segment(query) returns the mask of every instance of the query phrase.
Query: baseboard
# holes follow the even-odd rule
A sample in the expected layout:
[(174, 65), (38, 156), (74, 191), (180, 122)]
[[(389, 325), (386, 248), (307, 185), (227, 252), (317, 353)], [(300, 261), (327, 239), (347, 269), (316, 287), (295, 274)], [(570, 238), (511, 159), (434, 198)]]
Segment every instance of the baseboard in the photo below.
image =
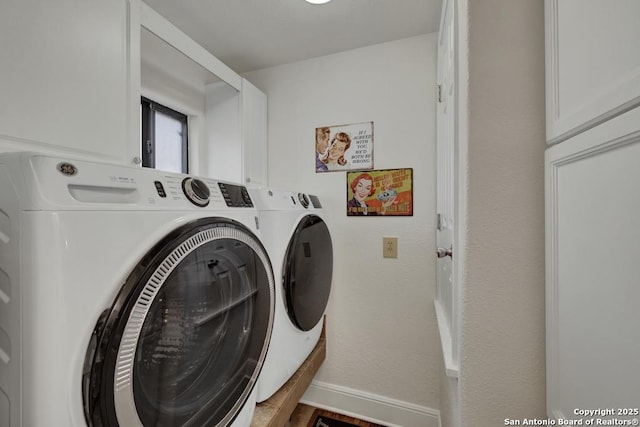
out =
[(390, 427), (440, 427), (440, 412), (434, 409), (405, 402), (369, 393), (323, 382), (313, 381), (301, 399), (301, 403), (340, 413), (357, 418), (386, 425)]

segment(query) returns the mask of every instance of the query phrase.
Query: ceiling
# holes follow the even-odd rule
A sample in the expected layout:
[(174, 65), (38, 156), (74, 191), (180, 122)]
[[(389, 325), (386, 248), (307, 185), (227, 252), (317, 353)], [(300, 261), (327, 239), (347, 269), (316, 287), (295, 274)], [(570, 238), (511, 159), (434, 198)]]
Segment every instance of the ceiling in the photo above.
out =
[(335, 0), (323, 5), (314, 5), (302, 0), (143, 0), (149, 6), (239, 74), (247, 72), (385, 42), (438, 31), (442, 0)]

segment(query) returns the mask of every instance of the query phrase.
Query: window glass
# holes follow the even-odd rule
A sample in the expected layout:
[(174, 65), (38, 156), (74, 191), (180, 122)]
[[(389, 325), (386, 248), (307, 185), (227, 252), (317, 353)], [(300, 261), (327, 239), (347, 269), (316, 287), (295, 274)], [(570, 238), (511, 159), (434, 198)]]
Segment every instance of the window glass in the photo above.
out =
[(155, 116), (155, 168), (168, 171), (179, 172), (186, 172), (183, 168), (184, 159), (183, 158), (184, 153), (183, 146), (183, 123), (176, 118), (158, 111)]
[(141, 101), (141, 136), (142, 166), (180, 173), (188, 173), (188, 143), (187, 136), (188, 132), (187, 123), (188, 119), (186, 115), (143, 97)]

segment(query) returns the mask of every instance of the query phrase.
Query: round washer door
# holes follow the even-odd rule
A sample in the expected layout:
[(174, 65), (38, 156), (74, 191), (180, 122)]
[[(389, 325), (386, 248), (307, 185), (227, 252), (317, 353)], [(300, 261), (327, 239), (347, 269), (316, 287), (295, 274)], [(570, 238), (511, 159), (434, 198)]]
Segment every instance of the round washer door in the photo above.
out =
[(331, 287), (333, 264), (333, 253), (331, 237), (325, 222), (318, 215), (306, 215), (300, 221), (290, 241), (284, 258), (283, 279), (284, 292), (288, 316), (294, 325), (304, 331), (309, 331), (319, 323), (326, 309)]
[(243, 407), (256, 381), (264, 359), (271, 334), (274, 308), (274, 285), (272, 269), (264, 248), (252, 233), (242, 225), (226, 219), (210, 218), (190, 223), (173, 232), (149, 252), (128, 278), (110, 310), (105, 311), (99, 322), (87, 355), (83, 388), (86, 418), (90, 426), (221, 426), (229, 424)]

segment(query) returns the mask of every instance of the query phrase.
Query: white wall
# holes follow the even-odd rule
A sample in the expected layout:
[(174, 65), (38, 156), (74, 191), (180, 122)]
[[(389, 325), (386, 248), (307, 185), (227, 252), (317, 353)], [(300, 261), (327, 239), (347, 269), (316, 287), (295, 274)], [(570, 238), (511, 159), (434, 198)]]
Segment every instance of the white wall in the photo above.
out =
[[(429, 408), (439, 408), (438, 379), (441, 366), (440, 345), (432, 302), (435, 290), (435, 89), (437, 34), (429, 34), (249, 73), (244, 76), (268, 95), (269, 184), (273, 187), (297, 189), (318, 195), (326, 209), (334, 246), (334, 276), (332, 292), (327, 312), (327, 358), (316, 378), (319, 382), (365, 392)], [(344, 172), (315, 174), (314, 152), (314, 129), (319, 126), (374, 121), (374, 150), (375, 168), (414, 168), (414, 217), (346, 217), (346, 178)], [(382, 259), (382, 236), (398, 236), (398, 259)]]
[(545, 111), (544, 94), (544, 3), (538, 0), (510, 2), (502, 0), (487, 0), (483, 2), (463, 1), (468, 8), (468, 34), (468, 132), (467, 235), (465, 283), (463, 287), (462, 308), (460, 387), (461, 418), (463, 427), (491, 427), (504, 424), (504, 419), (545, 418), (544, 189)]

